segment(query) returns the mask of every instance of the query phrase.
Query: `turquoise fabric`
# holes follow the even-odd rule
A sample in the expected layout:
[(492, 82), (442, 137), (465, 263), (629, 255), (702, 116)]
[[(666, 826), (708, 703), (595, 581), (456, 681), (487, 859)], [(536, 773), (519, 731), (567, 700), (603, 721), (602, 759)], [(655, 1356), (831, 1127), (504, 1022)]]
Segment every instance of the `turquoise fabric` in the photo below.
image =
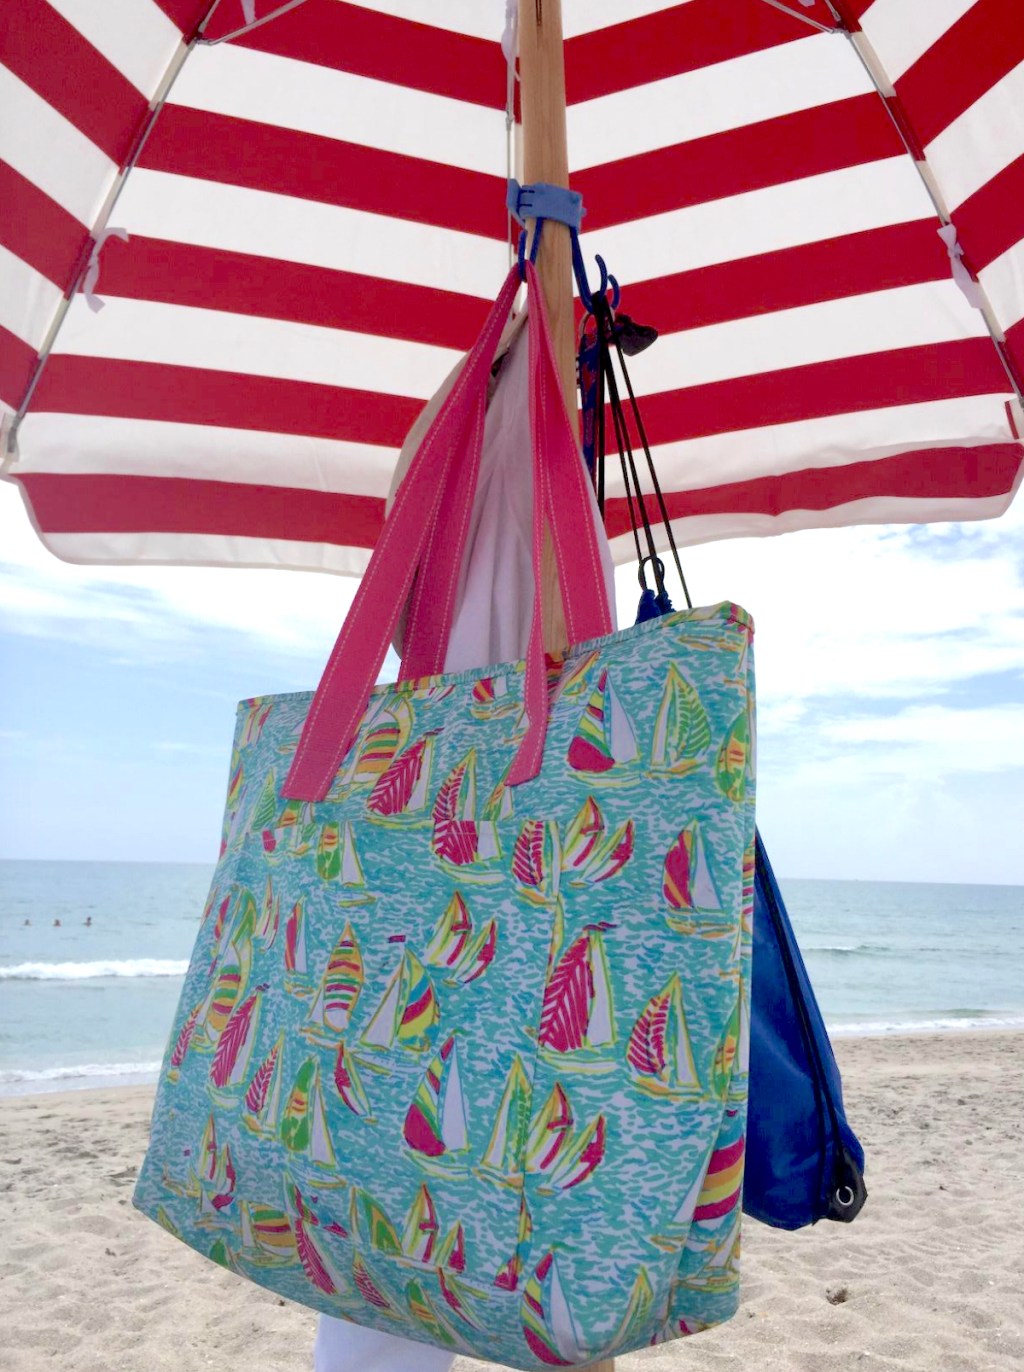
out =
[(524, 1369), (582, 1363), (700, 1330), (730, 1317), (738, 1301), (739, 1228), (747, 1081), (754, 818), (752, 624), (742, 609), (727, 605), (670, 615), (578, 647), (549, 670), (550, 721), (541, 775), (512, 790), (503, 781), (522, 730), (522, 663), (378, 688), (327, 799), (314, 805), (280, 796), (311, 697), (305, 694), (251, 699), (239, 707), (221, 853), (161, 1074), (150, 1146), (134, 1195), (137, 1207), (200, 1252), (284, 1296), (335, 1316)]

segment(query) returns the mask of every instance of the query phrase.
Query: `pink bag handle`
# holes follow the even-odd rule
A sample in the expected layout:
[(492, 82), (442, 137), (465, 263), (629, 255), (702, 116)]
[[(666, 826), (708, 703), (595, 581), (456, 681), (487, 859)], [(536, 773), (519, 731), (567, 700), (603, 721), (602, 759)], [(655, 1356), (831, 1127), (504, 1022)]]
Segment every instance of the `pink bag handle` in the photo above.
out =
[[(312, 702), (283, 792), (290, 799), (322, 801), (355, 737), (399, 615), (418, 571), (429, 566), (431, 577), (417, 577), (407, 622), (403, 677), (431, 675), (441, 670), (454, 616), (454, 602), (480, 462), (490, 366), (521, 278), (514, 266), (459, 377), (414, 456)], [(532, 557), (535, 580), (535, 595), (523, 693), (529, 726), (508, 774), (511, 786), (533, 778), (539, 772), (546, 732), (547, 700), (540, 590), (542, 537), (547, 512), (571, 642), (610, 633), (611, 620), (584, 470), (566, 409), (536, 269), (526, 263), (529, 309), (530, 415), (534, 481)]]

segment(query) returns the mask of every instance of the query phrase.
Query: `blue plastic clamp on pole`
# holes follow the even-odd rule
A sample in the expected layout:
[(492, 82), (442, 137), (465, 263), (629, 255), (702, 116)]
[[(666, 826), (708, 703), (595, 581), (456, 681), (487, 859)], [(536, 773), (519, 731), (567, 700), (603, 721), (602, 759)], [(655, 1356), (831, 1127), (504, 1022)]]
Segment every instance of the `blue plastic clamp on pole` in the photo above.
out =
[(545, 183), (521, 185), (514, 179), (509, 179), (506, 200), (507, 208), (515, 220), (523, 227), (527, 219), (549, 219), (565, 224), (572, 230), (579, 231), (585, 210), (581, 193)]

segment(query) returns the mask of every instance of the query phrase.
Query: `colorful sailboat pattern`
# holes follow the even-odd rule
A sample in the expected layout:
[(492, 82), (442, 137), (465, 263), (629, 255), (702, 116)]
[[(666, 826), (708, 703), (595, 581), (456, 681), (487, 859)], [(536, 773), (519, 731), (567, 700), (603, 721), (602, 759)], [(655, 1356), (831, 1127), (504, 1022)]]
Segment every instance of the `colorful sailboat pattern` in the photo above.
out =
[(328, 1126), (320, 1075), (319, 1059), (310, 1056), (301, 1066), (296, 1076), (280, 1121), (279, 1132), (282, 1143), (291, 1153), (301, 1155), (317, 1167), (328, 1169), (335, 1166), (335, 1153)]
[[(286, 800), (273, 822), (274, 828), (264, 827), (262, 835), (263, 846), (269, 863), (273, 866), (281, 862), (301, 859), (313, 850), (319, 841), (321, 830), (317, 822), (315, 807), (307, 802)], [(269, 804), (265, 814), (270, 815), (271, 811)]]
[(381, 821), (393, 824), (419, 821), (428, 803), (434, 746), (434, 733), (427, 733), (395, 758), (377, 780), (366, 803), (367, 812)]
[(199, 1206), (195, 1222), (202, 1226), (216, 1226), (221, 1214), (234, 1205), (237, 1177), (229, 1144), (218, 1145), (215, 1116), (210, 1115), (200, 1146), (195, 1175), (199, 1196)]
[(701, 1097), (704, 1093), (697, 1071), (683, 1004), (681, 979), (678, 973), (674, 973), (667, 985), (647, 1002), (636, 1022), (628, 1042), (627, 1059), (635, 1080), (640, 1089), (653, 1095), (678, 1100)]
[(423, 964), (410, 948), (403, 946), (399, 963), (390, 976), (380, 1000), (359, 1040), (365, 1047), (380, 1050), (396, 1048), (417, 1052), (431, 1047), (436, 1036), (440, 1015), (438, 1000), (431, 980)]
[(402, 1250), (405, 1256), (414, 1262), (428, 1265), (432, 1263), (437, 1242), (439, 1228), (435, 1203), (425, 1182), (420, 1188), (407, 1217), (402, 1239)]
[(266, 1138), (274, 1138), (278, 1130), (283, 1098), (284, 1047), (285, 1033), (281, 1030), (267, 1057), (262, 1061), (250, 1080), (243, 1100), (243, 1123), (254, 1133)]
[(598, 1114), (584, 1126), (578, 1128), (566, 1088), (556, 1081), (551, 1093), (531, 1122), (526, 1144), (526, 1171), (540, 1178), (537, 1186), (538, 1194), (552, 1194), (557, 1191), (567, 1191), (587, 1180), (601, 1163), (605, 1155), (607, 1127), (605, 1115)]
[[(741, 1198), (745, 1144), (744, 1135), (740, 1135), (729, 1142), (716, 1144), (679, 1206), (663, 1229), (651, 1236), (650, 1242), (669, 1253), (681, 1250), (690, 1240), (694, 1225), (717, 1225), (739, 1207)], [(702, 1241), (698, 1235), (690, 1249), (698, 1249)]]
[(363, 988), (364, 968), (361, 951), (350, 921), (345, 927), (330, 956), (310, 1011), (310, 1021), (305, 1030), (308, 1036), (326, 1042), (337, 1041), (349, 1028), (351, 1017)]
[(523, 1331), (529, 1349), (542, 1364), (548, 1366), (569, 1366), (580, 1361), (582, 1351), (580, 1334), (562, 1284), (554, 1252), (549, 1250), (537, 1265), (524, 1290), (521, 1308)]
[(738, 804), (743, 802), (752, 759), (750, 715), (748, 709), (744, 709), (733, 722), (719, 749), (715, 765), (716, 780), (721, 791), (732, 801)]
[(567, 1071), (610, 1070), (615, 1066), (611, 1051), (616, 1041), (612, 983), (604, 941), (605, 931), (613, 927), (606, 923), (587, 926), (556, 962), (547, 983), (542, 1004), (538, 1040), (543, 1053)]
[(409, 701), (401, 695), (389, 700), (381, 696), (371, 705), (357, 739), (341, 768), (328, 795), (328, 800), (337, 802), (367, 787), (372, 787), (386, 771), (408, 739), (413, 727), (413, 714)]
[(638, 764), (639, 750), (633, 726), (615, 691), (607, 669), (601, 672), (596, 686), (587, 703), (569, 747), (568, 758), (569, 767), (575, 773), (587, 776), (592, 784), (621, 785)]
[(670, 928), (685, 934), (721, 932), (726, 935), (733, 929), (734, 921), (711, 918), (723, 914), (723, 905), (710, 868), (701, 827), (697, 820), (693, 820), (679, 834), (667, 853), (664, 861), (662, 887), (664, 898), (673, 913), (666, 917)]
[(240, 1093), (248, 1074), (256, 1043), (262, 997), (270, 985), (264, 982), (231, 1013), (218, 1042), (210, 1070), (211, 1093), (224, 1104)]
[(477, 802), (477, 761), (475, 749), (471, 749), (440, 785), (432, 810), (433, 820), (432, 850), (442, 866), (457, 869), (464, 881), (488, 880), (498, 874), (485, 870), (502, 856), (496, 826), (493, 821), (476, 818)]
[(272, 948), (279, 932), (281, 907), (280, 896), (276, 893), (272, 876), (268, 874), (262, 903), (255, 931), (255, 937), (261, 944), (264, 950)]
[(466, 1108), (459, 1069), (458, 1045), (454, 1036), (449, 1036), (428, 1066), (405, 1117), (403, 1134), (406, 1144), (424, 1165), (440, 1166), (441, 1160), (448, 1164), (457, 1161), (469, 1148)]
[(334, 1066), (333, 1079), (340, 1099), (351, 1113), (360, 1118), (369, 1118), (371, 1114), (371, 1106), (358, 1069), (355, 1057), (343, 1042), (338, 1044), (337, 1053)]
[(394, 1303), (373, 1278), (365, 1261), (358, 1252), (354, 1254), (352, 1271), (354, 1284), (365, 1302), (374, 1309), (395, 1317), (396, 1311)]
[(353, 1239), (362, 1241), (371, 1251), (390, 1256), (401, 1256), (403, 1249), (396, 1228), (381, 1205), (366, 1191), (353, 1187), (351, 1198), (350, 1215), (350, 1228)]
[(649, 1330), (655, 1300), (653, 1288), (646, 1267), (642, 1266), (638, 1270), (630, 1293), (629, 1300), (622, 1323), (614, 1340), (613, 1347), (634, 1347), (644, 1341), (644, 1333)]
[(697, 688), (673, 662), (668, 669), (652, 739), (650, 764), (652, 773), (674, 776), (683, 776), (699, 768), (712, 742), (710, 722)]
[(583, 806), (568, 827), (562, 852), (562, 867), (570, 886), (579, 888), (602, 883), (618, 875), (633, 856), (635, 845), (635, 821), (630, 817), (608, 834), (606, 830), (606, 822), (600, 807), (594, 797), (588, 797)]
[(200, 1017), (204, 1007), (204, 1002), (200, 1001), (193, 1009), (180, 1030), (171, 1053), (169, 1061), (168, 1080), (175, 1083), (180, 1077), (180, 1070), (190, 1045)]
[(514, 694), (510, 691), (507, 677), (502, 676), (480, 678), (474, 686), (471, 693), (470, 712), (474, 718), (484, 720), (496, 719), (519, 712), (519, 704)]
[(306, 949), (304, 900), (300, 897), (293, 905), (287, 918), (285, 932), (284, 969), (286, 990), (302, 993), (308, 989), (308, 962)]
[(558, 826), (552, 822), (540, 820), (527, 820), (522, 826), (513, 849), (512, 872), (522, 897), (530, 902), (541, 905), (549, 903), (557, 897), (560, 874), (561, 860)]
[(515, 1247), (510, 1257), (499, 1269), (494, 1279), (494, 1286), (506, 1291), (517, 1291), (530, 1248), (533, 1231), (532, 1220), (524, 1191), (521, 1196), (519, 1220)]
[(531, 1085), (522, 1059), (517, 1053), (513, 1058), (504, 1086), (492, 1129), (480, 1163), (481, 1174), (505, 1186), (514, 1187), (521, 1185), (523, 1173), (523, 1158), (521, 1142), (529, 1123), (530, 1113)]
[(313, 1309), (483, 1360), (531, 1369), (585, 1365), (722, 1322), (736, 1308), (749, 1046), (754, 772), (749, 621), (734, 607), (674, 615), (548, 661), (548, 738), (537, 778), (509, 785), (516, 748), (525, 731), (523, 664), (378, 687), (323, 800), (291, 799), (285, 781), (310, 705), (306, 694), (244, 702), (233, 745), (221, 849), (167, 1051), (136, 1204), (169, 1232), (226, 1268)]
[(448, 986), (465, 985), (482, 977), (493, 961), (497, 947), (498, 923), (493, 918), (481, 929), (476, 928), (465, 899), (457, 890), (436, 924), (425, 954), (425, 961), (428, 966), (439, 968), (445, 974), (443, 979)]
[(292, 1183), (287, 1188), (291, 1195), (292, 1211), (292, 1226), (298, 1257), (309, 1283), (323, 1294), (329, 1296), (341, 1293), (345, 1287), (344, 1281), (337, 1270), (316, 1231), (320, 1225), (319, 1218), (307, 1202), (298, 1185)]
[(260, 1203), (249, 1203), (242, 1201), (240, 1208), (240, 1230), (241, 1244), (238, 1257), (251, 1265), (262, 1267), (281, 1267), (290, 1265), (299, 1260), (289, 1216), (281, 1209)]

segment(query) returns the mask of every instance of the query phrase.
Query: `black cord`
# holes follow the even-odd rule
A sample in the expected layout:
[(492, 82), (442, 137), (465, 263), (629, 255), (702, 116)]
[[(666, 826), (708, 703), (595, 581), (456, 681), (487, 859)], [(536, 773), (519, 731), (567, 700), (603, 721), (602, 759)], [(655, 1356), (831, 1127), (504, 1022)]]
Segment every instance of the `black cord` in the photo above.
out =
[(688, 608), (693, 609), (692, 602), (682, 568), (674, 533), (667, 507), (654, 465), (646, 432), (637, 400), (632, 386), (620, 340), (612, 328), (612, 337), (629, 397), (638, 435), (644, 450), (656, 497), (669, 544)]
[[(604, 511), (604, 466), (607, 439), (604, 409), (606, 389), (622, 468), (623, 482), (641, 575), (645, 561), (650, 561), (659, 596), (666, 596), (663, 565), (659, 558), (644, 493), (641, 487), (626, 415), (614, 370), (611, 348), (614, 344), (629, 396), (637, 432), (644, 449), (648, 467), (687, 605), (692, 607), (667, 509), (651, 456), (649, 445), (618, 337), (611, 308), (605, 295), (594, 295), (592, 303), (596, 332), (598, 367), (598, 414), (596, 456), (599, 506)], [(636, 518), (638, 504), (648, 551), (647, 559), (642, 555)]]

